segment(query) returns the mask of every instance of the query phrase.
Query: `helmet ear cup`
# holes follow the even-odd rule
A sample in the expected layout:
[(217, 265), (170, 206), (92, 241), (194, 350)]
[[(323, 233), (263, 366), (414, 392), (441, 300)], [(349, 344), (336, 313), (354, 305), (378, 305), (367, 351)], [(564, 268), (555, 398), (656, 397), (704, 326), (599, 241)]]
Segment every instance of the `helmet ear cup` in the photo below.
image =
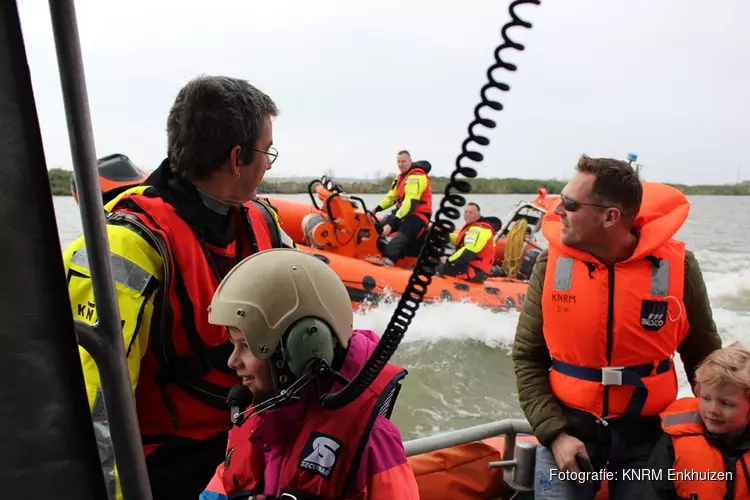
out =
[(303, 368), (313, 359), (322, 359), (328, 366), (332, 365), (334, 355), (335, 339), (333, 331), (325, 322), (313, 317), (304, 317), (293, 324), (287, 331), (284, 341), (284, 351), (286, 364), (290, 372), (297, 377), (301, 375)]

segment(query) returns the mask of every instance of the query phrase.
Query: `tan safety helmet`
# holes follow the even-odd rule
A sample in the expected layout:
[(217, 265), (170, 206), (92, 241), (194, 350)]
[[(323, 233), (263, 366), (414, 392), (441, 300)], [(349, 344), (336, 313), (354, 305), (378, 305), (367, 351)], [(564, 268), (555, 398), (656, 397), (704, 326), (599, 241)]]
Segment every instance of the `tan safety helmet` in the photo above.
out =
[(298, 376), (312, 358), (321, 358), (331, 367), (336, 339), (342, 347), (347, 348), (352, 335), (353, 317), (350, 298), (343, 282), (329, 266), (314, 256), (296, 250), (283, 248), (267, 250), (254, 254), (237, 264), (224, 278), (215, 292), (209, 311), (208, 321), (212, 324), (236, 328), (242, 332), (253, 355), (260, 359), (270, 358), (274, 353), (279, 354), (271, 368), (285, 368), (278, 363), (282, 360), (293, 376)]

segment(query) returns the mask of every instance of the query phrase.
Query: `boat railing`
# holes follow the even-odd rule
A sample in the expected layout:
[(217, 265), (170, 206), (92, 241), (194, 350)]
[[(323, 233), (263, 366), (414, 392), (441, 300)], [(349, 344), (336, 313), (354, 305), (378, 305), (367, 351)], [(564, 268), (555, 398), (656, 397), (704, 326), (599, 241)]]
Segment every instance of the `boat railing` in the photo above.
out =
[(499, 468), (503, 469), (504, 482), (512, 489), (517, 492), (533, 492), (534, 472), (537, 442), (533, 440), (517, 440), (517, 435), (533, 435), (533, 431), (528, 421), (521, 419), (505, 419), (498, 421), (492, 422), (406, 441), (404, 445), (407, 457), (428, 453), (494, 437), (504, 437), (503, 443), (502, 460), (488, 462), (488, 468)]
[(495, 233), (494, 239), (497, 240), (507, 235), (513, 222), (522, 218), (526, 218), (529, 223), (529, 235), (535, 235), (541, 228), (541, 224), (544, 214), (544, 210), (532, 202), (526, 201), (521, 201), (511, 210), (503, 221), (503, 227)]

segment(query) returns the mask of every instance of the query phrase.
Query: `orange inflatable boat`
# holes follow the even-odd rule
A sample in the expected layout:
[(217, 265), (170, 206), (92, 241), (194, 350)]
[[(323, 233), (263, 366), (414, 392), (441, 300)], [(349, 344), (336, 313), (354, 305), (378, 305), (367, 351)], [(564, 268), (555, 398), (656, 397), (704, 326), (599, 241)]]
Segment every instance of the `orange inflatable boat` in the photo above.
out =
[[(267, 199), (278, 213), (283, 229), (295, 242), (301, 251), (311, 253), (330, 265), (346, 284), (354, 307), (375, 303), (385, 298), (401, 296), (406, 287), (416, 258), (405, 258), (398, 261), (395, 266), (377, 266), (364, 260), (368, 257), (381, 255), (377, 243), (381, 229), (377, 218), (360, 197), (344, 193), (340, 186), (332, 180), (324, 177), (309, 183), (308, 190), (311, 200), (310, 204), (271, 197)], [(495, 274), (483, 283), (474, 283), (450, 277), (434, 277), (425, 297), (425, 303), (444, 301), (467, 301), (498, 311), (521, 308), (528, 284), (522, 271), (529, 273), (539, 248), (533, 236), (539, 231), (544, 212), (556, 202), (557, 196), (548, 196), (545, 189), (540, 189), (534, 202), (520, 202), (503, 222), (495, 218), (497, 252)], [(526, 231), (514, 240), (516, 258), (524, 260), (518, 275), (511, 277), (505, 276), (501, 267), (508, 254), (506, 246), (507, 237), (513, 234), (515, 224), (522, 224)]]

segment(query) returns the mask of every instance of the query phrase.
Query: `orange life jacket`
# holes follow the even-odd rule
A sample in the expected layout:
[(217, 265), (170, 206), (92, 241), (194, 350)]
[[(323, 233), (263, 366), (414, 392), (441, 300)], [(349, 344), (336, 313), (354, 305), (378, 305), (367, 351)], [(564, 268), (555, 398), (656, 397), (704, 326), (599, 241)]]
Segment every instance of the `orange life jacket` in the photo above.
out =
[[(137, 412), (146, 456), (152, 452), (167, 439), (175, 436), (199, 440), (208, 438), (230, 428), (226, 413), (226, 397), (230, 388), (238, 382), (237, 375), (226, 366), (232, 350), (223, 327), (209, 324), (207, 310), (219, 282), (215, 269), (210, 261), (206, 244), (200, 241), (192, 229), (177, 213), (174, 208), (160, 197), (127, 193), (108, 216), (108, 223), (126, 221), (148, 231), (152, 236), (165, 265), (166, 299), (162, 301), (162, 310), (154, 315), (161, 320), (161, 327), (151, 331), (147, 350), (142, 361), (139, 381), (135, 392)], [(272, 248), (273, 217), (259, 202), (245, 203), (258, 252)], [(126, 199), (135, 203), (141, 210), (133, 210), (121, 205)], [(235, 252), (236, 241), (224, 251)]]
[[(468, 278), (470, 279), (477, 275), (475, 269), (482, 271), (487, 275), (490, 275), (495, 258), (495, 241), (493, 237), (477, 255), (475, 259), (469, 262), (468, 269)], [(463, 245), (463, 241), (466, 233), (471, 227), (482, 227), (488, 229), (494, 234), (494, 229), (488, 222), (480, 221), (465, 225), (459, 232), (456, 239), (458, 249)]]
[(542, 293), (543, 332), (552, 360), (550, 383), (553, 393), (565, 405), (591, 413), (597, 417), (638, 416), (656, 416), (676, 399), (678, 388), (672, 356), (688, 332), (689, 325), (683, 301), (685, 244), (672, 238), (687, 218), (689, 203), (680, 191), (662, 184), (644, 183), (643, 203), (634, 225), (639, 234), (638, 244), (631, 257), (610, 267), (605, 266), (590, 254), (562, 244), (560, 240), (560, 218), (551, 211), (544, 218), (542, 230), (549, 243), (548, 263)]
[(725, 456), (721, 451), (713, 446), (706, 436), (706, 430), (698, 413), (699, 403), (698, 398), (688, 397), (676, 400), (661, 415), (663, 431), (670, 436), (674, 449), (675, 461), (670, 472), (674, 478), (673, 482), (677, 495), (681, 498), (694, 498), (690, 495), (697, 495), (697, 499), (750, 499), (750, 476), (747, 471), (750, 466), (750, 450), (737, 457)]
[(404, 200), (405, 196), (405, 187), (406, 179), (411, 175), (424, 175), (427, 179), (427, 185), (415, 208), (413, 210), (410, 215), (416, 215), (428, 224), (432, 215), (432, 197), (431, 181), (429, 176), (426, 171), (420, 168), (411, 168), (407, 173), (399, 175), (396, 180), (397, 206), (400, 207)]
[[(387, 363), (371, 386), (349, 405), (337, 410), (327, 410), (319, 406), (310, 409), (289, 451), (287, 459), (279, 475), (278, 496), (283, 499), (286, 492), (290, 497), (307, 500), (338, 499), (345, 498), (358, 472), (362, 453), (369, 439), (370, 431), (378, 414), (393, 407), (396, 395), (390, 396), (406, 373), (403, 368)], [(264, 459), (263, 449), (254, 433), (261, 421), (261, 416), (255, 416), (239, 426), (232, 429), (228, 444), (223, 481), (224, 490), (229, 498), (242, 491), (243, 498), (257, 498), (253, 495), (263, 495)]]

